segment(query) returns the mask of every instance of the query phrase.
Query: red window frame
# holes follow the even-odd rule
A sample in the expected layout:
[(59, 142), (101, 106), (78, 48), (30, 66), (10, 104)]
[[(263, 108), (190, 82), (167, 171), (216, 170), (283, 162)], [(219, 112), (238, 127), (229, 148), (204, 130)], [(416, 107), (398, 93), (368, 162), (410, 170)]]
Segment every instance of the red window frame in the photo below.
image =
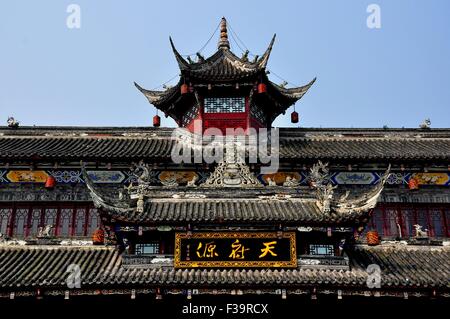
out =
[[(46, 218), (46, 211), (52, 209), (56, 210), (55, 227), (55, 236), (59, 237), (61, 230), (61, 214), (62, 210), (71, 210), (68, 232), (66, 237), (89, 237), (94, 229), (92, 229), (90, 224), (92, 220), (91, 214), (98, 214), (97, 209), (89, 202), (66, 203), (44, 202), (32, 202), (28, 203), (0, 203), (0, 209), (10, 209), (11, 211), (6, 229), (6, 235), (10, 237), (17, 237), (16, 231), (16, 218), (18, 210), (28, 210), (24, 226), (23, 235), (20, 235), (19, 238), (26, 238), (32, 236), (33, 216), (33, 212), (40, 209), (40, 219), (38, 227), (44, 226)], [(81, 209), (84, 211), (83, 235), (79, 236), (75, 236), (77, 227), (76, 212)], [(98, 216), (97, 225), (101, 226), (101, 220)]]
[[(412, 220), (408, 220), (412, 225), (419, 224), (425, 229), (427, 229), (430, 237), (436, 237), (436, 230), (432, 218), (432, 212), (440, 212), (440, 222), (442, 230), (442, 235), (437, 238), (450, 237), (449, 221), (448, 219), (450, 215), (450, 206), (441, 204), (403, 203), (382, 203), (376, 207), (368, 224), (372, 229), (382, 229), (381, 236), (387, 238), (397, 238), (395, 237), (407, 238), (415, 236), (413, 229), (410, 234), (405, 218), (405, 212), (412, 212)], [(392, 217), (390, 220), (388, 216), (391, 211), (396, 211), (396, 222), (400, 225), (401, 233), (401, 237), (398, 233), (398, 229), (395, 233), (391, 230), (396, 229), (392, 224)], [(376, 211), (380, 214), (381, 212), (381, 228), (377, 223), (374, 217)], [(420, 217), (419, 212), (424, 214), (426, 225), (423, 225), (423, 221), (420, 221)]]

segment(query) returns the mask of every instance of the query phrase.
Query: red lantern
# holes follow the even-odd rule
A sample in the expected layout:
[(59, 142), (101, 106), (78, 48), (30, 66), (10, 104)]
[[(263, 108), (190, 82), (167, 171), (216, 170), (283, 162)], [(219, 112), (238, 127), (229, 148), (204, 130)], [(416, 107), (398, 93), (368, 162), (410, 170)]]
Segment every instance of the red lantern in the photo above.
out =
[(295, 111), (294, 110), (291, 114), (291, 122), (294, 123), (298, 123), (299, 121), (299, 114)]
[(181, 89), (179, 90), (181, 90), (181, 94), (185, 94), (189, 93), (189, 86), (185, 83), (181, 85)]
[(56, 183), (56, 181), (54, 177), (52, 176), (48, 176), (47, 180), (46, 178), (45, 186), (43, 186), (47, 189), (53, 189), (55, 187)]
[(380, 243), (380, 239), (377, 231), (375, 230), (370, 230), (372, 231), (368, 231), (366, 235), (367, 243), (367, 244), (372, 246), (379, 245)]
[(262, 83), (259, 83), (258, 86), (258, 93), (266, 93), (267, 89), (266, 84)]
[(104, 231), (102, 229), (98, 229), (96, 230), (95, 230), (92, 236), (92, 240), (94, 245), (100, 245), (104, 244)]
[(155, 115), (153, 118), (153, 126), (155, 127), (159, 127), (160, 125), (160, 117), (159, 115)]
[(408, 182), (408, 187), (410, 190), (414, 190), (419, 189), (419, 185), (418, 181), (414, 178), (411, 178)]

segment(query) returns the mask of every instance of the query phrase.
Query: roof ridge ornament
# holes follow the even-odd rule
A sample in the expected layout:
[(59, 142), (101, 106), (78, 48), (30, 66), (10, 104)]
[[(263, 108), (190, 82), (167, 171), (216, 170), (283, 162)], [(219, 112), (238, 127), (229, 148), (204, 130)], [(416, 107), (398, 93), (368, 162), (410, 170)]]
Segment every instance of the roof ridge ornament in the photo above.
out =
[(226, 157), (217, 165), (215, 169), (208, 178), (200, 187), (245, 187), (250, 188), (263, 187), (263, 186), (254, 175), (238, 153), (238, 147), (237, 143), (233, 143), (226, 147)]
[(333, 186), (331, 182), (331, 177), (328, 166), (328, 163), (323, 163), (319, 160), (311, 169), (309, 179), (311, 186), (316, 189), (316, 201), (317, 205), (323, 213), (330, 213), (331, 211), (343, 214), (355, 212), (369, 211), (370, 209), (374, 208), (380, 195), (384, 188), (385, 183), (390, 174), (391, 165), (389, 164), (387, 169), (376, 186), (367, 192), (353, 197), (349, 199), (350, 191), (345, 192), (343, 195), (336, 199), (334, 192), (338, 185)]
[(220, 36), (218, 44), (218, 49), (230, 49), (230, 44), (228, 39), (227, 28), (227, 22), (225, 17), (222, 17), (220, 24)]
[(105, 194), (96, 187), (93, 181), (86, 170), (86, 166), (83, 161), (80, 161), (81, 170), (83, 179), (89, 191), (95, 207), (98, 208), (117, 213), (126, 213), (133, 210), (130, 206), (129, 198), (123, 198), (123, 192), (122, 195), (119, 191), (119, 198), (117, 199)]

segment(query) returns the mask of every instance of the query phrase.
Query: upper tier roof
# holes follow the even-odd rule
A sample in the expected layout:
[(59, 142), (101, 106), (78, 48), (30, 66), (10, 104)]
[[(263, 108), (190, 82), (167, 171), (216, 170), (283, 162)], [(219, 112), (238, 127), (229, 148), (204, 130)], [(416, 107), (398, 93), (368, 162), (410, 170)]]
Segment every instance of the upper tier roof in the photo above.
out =
[[(171, 136), (174, 128), (140, 128), (118, 127), (112, 128), (62, 127), (22, 127), (15, 129), (0, 127), (0, 159), (25, 160), (32, 158), (51, 160), (70, 159), (77, 161), (81, 159), (111, 160), (116, 161), (169, 159), (174, 142)], [(280, 159), (286, 161), (317, 161), (317, 159), (328, 160), (355, 160), (367, 162), (380, 161), (400, 161), (409, 160), (426, 161), (433, 160), (450, 161), (450, 129), (325, 129), (303, 128), (280, 128)]]
[(205, 59), (199, 53), (197, 62), (190, 60), (186, 61), (181, 54), (177, 51), (171, 38), (170, 43), (180, 70), (180, 81), (174, 86), (162, 91), (154, 90), (148, 90), (135, 83), (136, 87), (143, 93), (150, 103), (154, 105), (159, 109), (175, 118), (177, 117), (172, 107), (180, 100), (180, 88), (183, 83), (192, 83), (193, 85), (218, 84), (222, 85), (227, 84), (233, 85), (237, 83), (245, 84), (253, 86), (256, 82), (262, 82), (267, 84), (267, 92), (274, 100), (278, 101), (278, 109), (275, 113), (280, 114), (297, 101), (305, 94), (315, 81), (315, 79), (303, 86), (291, 88), (286, 88), (276, 84), (268, 79), (266, 73), (266, 68), (275, 39), (274, 35), (267, 49), (261, 57), (257, 56), (250, 62), (246, 53), (240, 58), (231, 51), (227, 33), (226, 21), (223, 17), (221, 23), (220, 37), (217, 51), (211, 56)]

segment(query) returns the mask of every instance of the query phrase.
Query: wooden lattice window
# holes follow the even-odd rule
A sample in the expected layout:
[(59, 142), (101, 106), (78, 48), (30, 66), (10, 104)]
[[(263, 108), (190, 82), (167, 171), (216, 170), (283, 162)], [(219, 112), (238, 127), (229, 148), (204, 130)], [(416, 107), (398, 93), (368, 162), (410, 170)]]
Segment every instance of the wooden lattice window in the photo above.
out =
[(50, 205), (42, 203), (31, 203), (29, 204), (21, 204), (17, 206), (10, 204), (6, 204), (3, 208), (0, 204), (0, 233), (13, 237), (23, 238), (28, 237), (36, 237), (39, 232), (39, 228), (48, 225), (54, 225), (54, 235), (60, 237), (70, 237), (74, 236), (79, 237), (91, 236), (94, 231), (100, 226), (100, 218), (97, 209), (93, 208), (88, 204), (54, 204)]
[[(449, 237), (448, 210), (439, 205), (425, 204), (401, 204), (395, 205), (391, 204), (384, 206), (383, 204), (376, 208), (369, 224), (370, 227), (376, 229), (381, 236), (390, 238), (397, 237), (407, 238), (415, 236), (415, 229), (414, 225), (421, 225), (423, 230), (428, 230), (429, 237)], [(401, 230), (401, 235), (399, 232), (399, 225)]]
[(374, 210), (372, 221), (373, 223), (373, 228), (375, 228), (380, 235), (384, 235), (384, 223), (383, 212), (382, 210), (377, 208), (377, 209)]
[(94, 208), (89, 210), (88, 229), (88, 235), (91, 235), (100, 225), (100, 218), (97, 209)]
[(29, 211), (28, 208), (19, 208), (21, 209), (17, 209), (15, 216), (14, 231), (15, 236), (20, 237), (25, 237), (27, 234), (27, 223), (28, 215)]
[(399, 227), (398, 229), (399, 223), (399, 219), (397, 213), (397, 209), (386, 209), (384, 213), (385, 231), (385, 236), (391, 237), (395, 237), (399, 236)]
[(46, 208), (45, 211), (44, 224), (47, 225), (52, 225), (56, 227), (57, 217), (57, 209), (55, 208)]
[(205, 98), (204, 107), (204, 113), (238, 113), (245, 112), (245, 97), (215, 97), (213, 98)]
[(41, 214), (42, 210), (41, 208), (33, 208), (31, 214), (30, 227), (30, 231), (29, 235), (35, 237), (37, 234), (38, 236), (39, 228), (42, 227), (42, 218)]
[(75, 236), (83, 236), (85, 235), (86, 221), (86, 209), (82, 208), (80, 208), (76, 210), (76, 212), (74, 220), (74, 228), (73, 226)]
[(415, 211), (411, 209), (403, 209), (401, 210), (402, 230), (402, 237), (409, 237), (414, 236), (414, 225), (416, 224), (415, 215)]
[(444, 218), (442, 210), (438, 209), (431, 209), (430, 208), (429, 213), (429, 214), (430, 236), (435, 237), (444, 237), (445, 235), (445, 225)]
[(58, 226), (57, 234), (62, 237), (68, 237), (70, 234), (70, 230), (72, 223), (73, 213), (73, 209), (71, 208), (65, 208), (61, 210)]
[(254, 104), (251, 107), (250, 111), (253, 118), (257, 120), (260, 123), (264, 125), (266, 124), (266, 115), (262, 109), (258, 106)]
[(12, 209), (10, 208), (1, 208), (0, 211), (0, 233), (4, 235), (8, 235), (9, 231), (9, 227), (12, 215)]

